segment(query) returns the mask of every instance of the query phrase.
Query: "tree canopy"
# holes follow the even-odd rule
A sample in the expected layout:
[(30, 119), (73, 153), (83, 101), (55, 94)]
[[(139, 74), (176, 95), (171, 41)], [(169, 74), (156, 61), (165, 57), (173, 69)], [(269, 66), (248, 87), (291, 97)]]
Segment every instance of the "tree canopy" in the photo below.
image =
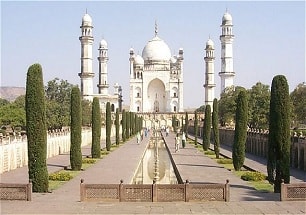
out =
[(298, 85), (290, 95), (290, 99), (292, 104), (292, 115), (294, 124), (298, 126), (300, 124), (306, 124), (306, 84), (304, 83), (302, 83)]

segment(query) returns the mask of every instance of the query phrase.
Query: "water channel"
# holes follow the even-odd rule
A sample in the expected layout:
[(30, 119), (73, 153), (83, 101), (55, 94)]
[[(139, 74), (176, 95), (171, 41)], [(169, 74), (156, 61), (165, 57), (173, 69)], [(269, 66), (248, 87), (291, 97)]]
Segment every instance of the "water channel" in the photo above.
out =
[(178, 182), (174, 169), (171, 162), (170, 156), (167, 149), (164, 141), (161, 135), (160, 131), (155, 130), (153, 129), (149, 139), (148, 145), (141, 160), (139, 164), (132, 182), (132, 184), (152, 184), (154, 180), (158, 184), (177, 184)]

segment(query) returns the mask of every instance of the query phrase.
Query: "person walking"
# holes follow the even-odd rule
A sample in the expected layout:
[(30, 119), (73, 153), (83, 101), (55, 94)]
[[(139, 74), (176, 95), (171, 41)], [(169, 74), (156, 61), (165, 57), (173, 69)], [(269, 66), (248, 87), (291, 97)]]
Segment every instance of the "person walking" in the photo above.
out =
[(137, 140), (137, 144), (141, 143), (140, 142), (140, 133), (138, 131), (136, 136)]
[(184, 132), (182, 134), (182, 148), (185, 148), (186, 140), (186, 136)]
[(175, 139), (175, 152), (178, 152), (179, 150), (180, 140), (179, 133), (177, 133)]

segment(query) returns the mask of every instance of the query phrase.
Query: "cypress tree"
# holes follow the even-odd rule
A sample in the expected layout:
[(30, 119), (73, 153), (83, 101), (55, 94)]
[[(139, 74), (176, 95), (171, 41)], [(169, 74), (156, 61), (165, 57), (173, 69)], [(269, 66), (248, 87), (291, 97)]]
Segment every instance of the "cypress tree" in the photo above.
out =
[(135, 133), (133, 134), (136, 134), (139, 130), (138, 126), (139, 128), (138, 123), (138, 117), (136, 113), (135, 114), (135, 123), (134, 121), (135, 126), (134, 124), (135, 129)]
[(175, 115), (174, 115), (172, 119), (173, 128), (174, 132), (177, 132), (177, 119)]
[(129, 139), (130, 135), (130, 113), (128, 110), (126, 113), (126, 139)]
[(111, 107), (109, 102), (107, 102), (106, 107), (106, 147), (107, 151), (110, 151), (111, 147), (111, 137), (110, 139), (111, 133), (111, 129), (112, 125), (111, 118)]
[(70, 159), (71, 169), (74, 170), (81, 170), (82, 164), (82, 160), (81, 143), (82, 139), (81, 135), (82, 129), (82, 117), (81, 100), (80, 91), (78, 87), (73, 87), (71, 93), (71, 110), (70, 115), (71, 113), (71, 138), (70, 155)]
[(96, 96), (93, 100), (92, 109), (92, 145), (91, 150), (92, 158), (100, 158), (101, 156), (101, 144), (100, 146), (101, 138), (101, 117), (99, 100)]
[(185, 120), (184, 133), (185, 131), (186, 141), (188, 137), (188, 122), (189, 124), (188, 118), (188, 114), (186, 111), (185, 116)]
[(125, 109), (123, 109), (122, 114), (122, 126), (121, 124), (122, 128), (122, 139), (124, 143), (126, 140), (126, 113)]
[(219, 133), (218, 122), (218, 102), (216, 98), (215, 98), (213, 102), (213, 106), (212, 121), (213, 132), (214, 144), (214, 150), (217, 160), (219, 157), (220, 151), (219, 147), (220, 147)]
[(120, 129), (119, 114), (119, 110), (117, 107), (116, 112), (115, 126), (116, 128), (116, 145), (119, 145), (120, 139), (120, 133), (119, 135)]
[(130, 112), (130, 136), (133, 136), (134, 134), (134, 124), (135, 126), (134, 119), (135, 119), (134, 116), (134, 112)]
[(195, 117), (194, 122), (194, 131), (195, 135), (194, 144), (197, 145), (198, 131), (198, 121), (197, 110), (195, 110), (194, 115), (194, 119)]
[(272, 82), (271, 91), (269, 126), (267, 170), (268, 174), (268, 179), (270, 183), (274, 183), (274, 192), (279, 194), (281, 187), (281, 183), (283, 179), (285, 183), (290, 183), (290, 117), (290, 104), (289, 89), (286, 77), (282, 75), (278, 75), (273, 78)]
[(232, 156), (234, 168), (236, 171), (240, 170), (244, 163), (245, 157), (245, 146), (247, 135), (247, 130), (248, 110), (247, 97), (246, 90), (241, 90), (238, 95), (236, 103), (237, 104), (236, 111), (235, 122), (235, 126), (234, 141), (232, 151)]
[(130, 124), (130, 127), (129, 125), (130, 130), (129, 135), (130, 137), (133, 136), (134, 133), (133, 132), (134, 119), (133, 115), (134, 117), (134, 113), (132, 112), (131, 111), (129, 117), (130, 115), (130, 122), (129, 120)]
[(203, 147), (204, 151), (207, 151), (210, 145), (211, 128), (211, 109), (210, 105), (206, 105), (205, 108), (205, 116), (203, 128)]
[(46, 161), (47, 149), (47, 131), (46, 120), (45, 99), (43, 81), (42, 69), (40, 64), (34, 64), (29, 67), (27, 74), (26, 87), (25, 105), (26, 113), (26, 124), (28, 152), (28, 169), (29, 179), (32, 180), (32, 186), (33, 192), (48, 192), (48, 173)]

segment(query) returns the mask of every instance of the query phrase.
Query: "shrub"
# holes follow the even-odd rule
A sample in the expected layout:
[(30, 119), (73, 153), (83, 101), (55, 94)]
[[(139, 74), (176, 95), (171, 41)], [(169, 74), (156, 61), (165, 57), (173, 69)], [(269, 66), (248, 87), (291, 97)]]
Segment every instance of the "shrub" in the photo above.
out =
[(90, 158), (86, 158), (82, 160), (82, 163), (85, 164), (92, 164), (96, 163), (97, 160), (95, 159)]
[(105, 150), (101, 150), (101, 155), (107, 155), (111, 152)]
[(209, 151), (205, 151), (204, 154), (207, 155), (214, 155), (216, 153), (213, 151), (207, 150)]
[(68, 181), (73, 178), (69, 173), (65, 172), (55, 172), (57, 173), (53, 173), (49, 175), (49, 180), (58, 181)]
[(232, 164), (233, 163), (232, 159), (224, 158), (220, 159), (219, 160), (218, 158), (217, 163), (222, 164)]
[(241, 179), (247, 181), (261, 181), (266, 179), (266, 177), (263, 173), (255, 171), (256, 172), (252, 171), (246, 171), (242, 176), (241, 174)]

